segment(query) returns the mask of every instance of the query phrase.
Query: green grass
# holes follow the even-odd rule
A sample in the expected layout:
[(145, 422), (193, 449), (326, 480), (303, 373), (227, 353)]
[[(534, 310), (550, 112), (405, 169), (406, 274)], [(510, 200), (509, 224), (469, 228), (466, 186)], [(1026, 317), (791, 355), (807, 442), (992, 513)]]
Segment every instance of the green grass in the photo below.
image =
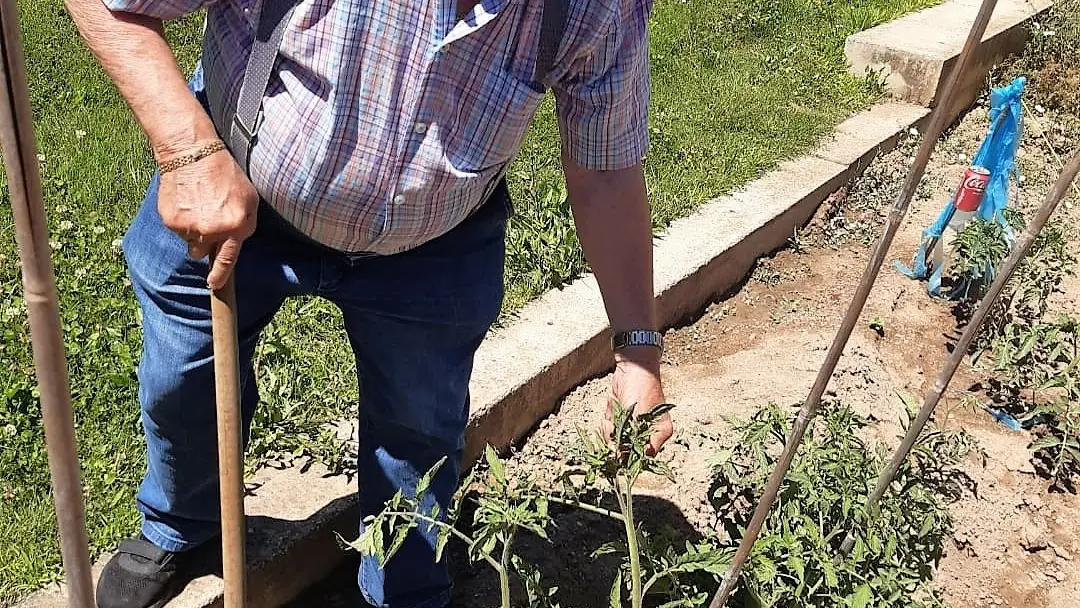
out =
[[(20, 1), (45, 190), (86, 492), (88, 522), (94, 556), (136, 529), (133, 496), (145, 465), (136, 399), (135, 366), (140, 345), (137, 311), (120, 255), (114, 247), (141, 198), (152, 167), (142, 134), (115, 90), (80, 41), (59, 0)], [(879, 91), (874, 82), (845, 75), (842, 42), (850, 34), (935, 0), (759, 0), (751, 5), (740, 0), (659, 0), (652, 28), (653, 92), (651, 118), (652, 150), (647, 163), (648, 184), (658, 230), (712, 197), (748, 181), (785, 158), (801, 153), (842, 118), (872, 102)], [(45, 452), (11, 217), (7, 211), (0, 217), (0, 384), (0, 606), (61, 576)], [(321, 423), (352, 414), (357, 392), (338, 311), (316, 299), (290, 302), (271, 326), (259, 349), (259, 374), (263, 395), (250, 456), (252, 467), (281, 453), (342, 464), (343, 453), (320, 429)], [(585, 269), (562, 194), (556, 151), (556, 130), (550, 100), (543, 107), (510, 176), (518, 212), (508, 237), (506, 317), (542, 292), (576, 277)], [(169, 34), (187, 70), (196, 58), (200, 24), (194, 17), (169, 25)]]

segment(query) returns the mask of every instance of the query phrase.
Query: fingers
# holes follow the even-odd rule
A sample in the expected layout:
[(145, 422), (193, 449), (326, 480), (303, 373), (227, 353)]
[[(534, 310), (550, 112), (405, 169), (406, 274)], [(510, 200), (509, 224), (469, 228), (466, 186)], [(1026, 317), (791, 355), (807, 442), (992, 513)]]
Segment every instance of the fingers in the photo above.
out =
[(605, 413), (601, 420), (600, 424), (602, 435), (605, 441), (610, 444), (613, 438), (614, 429), (613, 420), (614, 413), (612, 400), (608, 398)]
[(211, 265), (207, 280), (208, 286), (213, 290), (220, 289), (227, 282), (233, 271), (240, 251), (241, 241), (236, 238), (229, 238), (223, 242), (220, 248), (211, 260)]
[(673, 426), (669, 415), (665, 415), (656, 425), (657, 429), (650, 439), (647, 451), (648, 455), (655, 456), (660, 452), (663, 446), (673, 434)]
[(191, 259), (196, 260), (202, 259), (206, 257), (212, 252), (213, 244), (207, 242), (200, 236), (198, 237), (184, 237), (188, 245), (188, 254)]

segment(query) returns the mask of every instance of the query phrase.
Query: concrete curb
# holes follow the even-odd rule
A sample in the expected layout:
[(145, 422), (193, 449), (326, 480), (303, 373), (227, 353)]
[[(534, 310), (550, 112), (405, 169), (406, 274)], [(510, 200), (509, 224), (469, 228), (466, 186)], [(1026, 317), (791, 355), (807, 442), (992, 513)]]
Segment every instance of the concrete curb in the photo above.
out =
[[(662, 324), (667, 328), (690, 316), (738, 284), (759, 257), (782, 247), (797, 227), (803, 225), (827, 196), (858, 174), (875, 155), (894, 146), (904, 130), (921, 126), (930, 113), (926, 108), (889, 102), (845, 120), (812, 154), (787, 162), (732, 194), (711, 201), (658, 236), (655, 253), (656, 292)], [(467, 459), (471, 465), (488, 443), (502, 449), (526, 436), (541, 420), (553, 412), (564, 395), (583, 382), (609, 370), (608, 327), (598, 286), (591, 275), (550, 292), (524, 308), (513, 323), (490, 336), (478, 353), (472, 384), (473, 409), (468, 430)], [(253, 480), (246, 506), (248, 516), (249, 602), (251, 606), (277, 606), (295, 597), (307, 586), (328, 575), (344, 556), (335, 534), (350, 538), (356, 534), (355, 482), (343, 476), (330, 476), (316, 465), (303, 474), (294, 468), (261, 471)], [(181, 595), (167, 605), (171, 608), (205, 608), (221, 606), (221, 578), (210, 574), (191, 582)], [(23, 608), (50, 608), (64, 605), (62, 588), (41, 591), (19, 605)], [(95, 568), (96, 575), (107, 556)]]
[[(861, 76), (868, 71), (881, 71), (886, 80), (886, 87), (895, 99), (934, 108), (940, 101), (946, 81), (958, 59), (982, 0), (949, 0), (941, 4), (849, 36), (844, 47), (851, 72)], [(993, 66), (1009, 55), (1021, 51), (1027, 40), (1026, 24), (1053, 6), (1053, 0), (999, 0), (972, 63), (959, 80), (953, 103), (948, 110), (950, 120), (954, 119), (975, 101), (984, 89), (986, 76)]]

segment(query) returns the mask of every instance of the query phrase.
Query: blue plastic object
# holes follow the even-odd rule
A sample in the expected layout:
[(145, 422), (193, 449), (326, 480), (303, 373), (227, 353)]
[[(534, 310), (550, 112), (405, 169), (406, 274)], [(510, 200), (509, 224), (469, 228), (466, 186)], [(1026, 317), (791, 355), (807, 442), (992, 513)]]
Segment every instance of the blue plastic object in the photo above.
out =
[[(1009, 84), (991, 91), (990, 126), (983, 142), (972, 161), (972, 165), (979, 165), (991, 171), (985, 195), (974, 217), (1001, 222), (1011, 242), (1012, 233), (1003, 213), (1009, 202), (1010, 180), (1015, 172), (1015, 154), (1022, 132), (1022, 96), (1026, 82), (1025, 77), (1019, 77)], [(955, 211), (954, 198), (950, 197), (936, 221), (923, 231), (923, 239), (910, 268), (895, 260), (895, 267), (906, 276), (919, 280), (926, 279), (928, 292), (935, 297), (940, 295), (941, 277), (944, 265), (941, 261), (941, 239)], [(992, 274), (986, 278), (992, 281)]]
[(985, 405), (982, 405), (983, 409), (995, 418), (995, 419), (1003, 424), (1013, 431), (1020, 431), (1023, 427), (1020, 421), (1005, 411)]

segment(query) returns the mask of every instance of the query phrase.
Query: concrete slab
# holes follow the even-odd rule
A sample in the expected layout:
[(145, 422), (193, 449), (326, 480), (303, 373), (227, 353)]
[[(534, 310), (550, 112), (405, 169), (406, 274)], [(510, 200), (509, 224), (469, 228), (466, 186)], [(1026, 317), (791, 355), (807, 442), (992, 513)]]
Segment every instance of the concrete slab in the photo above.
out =
[[(948, 0), (942, 4), (849, 36), (845, 46), (850, 72), (861, 76), (868, 71), (883, 72), (887, 88), (896, 99), (930, 107), (936, 106), (944, 92), (944, 85), (958, 58), (981, 4), (981, 0)], [(993, 66), (1005, 57), (1021, 50), (1026, 40), (1025, 23), (1052, 6), (1054, 0), (999, 0), (981, 43), (968, 70), (962, 75), (949, 115), (954, 118), (975, 101), (984, 87), (986, 75)]]
[(859, 172), (883, 149), (892, 149), (905, 129), (913, 127), (921, 129), (928, 121), (931, 112), (928, 108), (906, 103), (882, 103), (849, 119), (837, 126), (831, 134), (824, 139), (812, 153), (813, 156), (841, 164), (856, 167)]
[[(883, 104), (851, 118), (837, 127), (812, 154), (786, 163), (730, 195), (710, 201), (692, 215), (674, 222), (657, 240), (655, 248), (656, 295), (662, 324), (667, 328), (683, 320), (734, 288), (752, 267), (756, 259), (783, 246), (797, 226), (804, 225), (824, 199), (863, 169), (870, 156), (893, 145), (904, 130), (921, 125), (929, 113), (927, 109), (903, 104)], [(562, 397), (584, 381), (610, 370), (607, 323), (599, 288), (591, 275), (552, 291), (522, 309), (514, 321), (489, 337), (479, 349), (471, 386), (473, 405), (468, 431), (467, 458), (471, 465), (487, 443), (503, 448), (521, 439), (557, 406)], [(343, 556), (335, 535), (353, 538), (356, 528), (355, 482), (343, 476), (329, 476), (318, 465), (303, 473), (295, 468), (261, 471), (253, 481), (245, 504), (248, 515), (249, 606), (278, 606), (296, 596), (304, 587), (326, 576)], [(190, 584), (168, 608), (205, 608), (221, 606), (221, 579), (210, 574)], [(62, 588), (42, 591), (20, 604), (20, 608), (57, 608), (66, 605)]]

